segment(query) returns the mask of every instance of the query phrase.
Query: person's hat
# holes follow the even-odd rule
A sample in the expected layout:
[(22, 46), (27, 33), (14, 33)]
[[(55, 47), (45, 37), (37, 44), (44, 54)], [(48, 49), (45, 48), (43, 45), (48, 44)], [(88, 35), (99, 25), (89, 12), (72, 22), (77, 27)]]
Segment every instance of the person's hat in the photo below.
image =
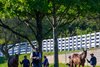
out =
[(67, 57), (70, 58), (71, 58), (71, 56)]
[(36, 51), (39, 51), (38, 47), (37, 49), (36, 47)]
[(94, 55), (92, 52), (90, 55)]

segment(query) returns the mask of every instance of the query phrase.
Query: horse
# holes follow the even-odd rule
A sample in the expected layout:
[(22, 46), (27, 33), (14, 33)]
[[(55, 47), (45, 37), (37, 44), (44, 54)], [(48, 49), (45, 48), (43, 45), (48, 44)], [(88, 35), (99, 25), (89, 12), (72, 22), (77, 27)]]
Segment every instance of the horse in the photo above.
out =
[(17, 54), (14, 56), (9, 57), (8, 62), (8, 67), (18, 67), (18, 63), (19, 55)]
[(82, 66), (83, 67), (84, 67), (85, 63), (85, 59), (87, 55), (87, 50), (84, 50), (83, 48), (83, 52), (80, 54), (73, 54), (71, 58), (72, 60), (72, 64), (71, 62), (72, 66), (70, 67), (76, 67), (78, 64), (78, 67), (80, 67), (81, 64)]

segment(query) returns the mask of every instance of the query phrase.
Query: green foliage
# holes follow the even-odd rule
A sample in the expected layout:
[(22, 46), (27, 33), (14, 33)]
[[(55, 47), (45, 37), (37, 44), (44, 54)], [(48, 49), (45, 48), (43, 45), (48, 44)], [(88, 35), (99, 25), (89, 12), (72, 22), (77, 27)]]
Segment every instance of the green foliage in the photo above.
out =
[(0, 44), (2, 44), (6, 41), (4, 39), (0, 39)]
[(46, 12), (48, 11), (48, 0), (4, 0), (0, 1), (3, 5), (2, 7), (4, 12), (1, 12), (7, 16), (13, 17), (16, 16), (20, 16), (26, 18), (27, 18), (28, 15), (29, 17), (29, 13), (32, 17), (33, 15), (34, 17), (35, 11)]
[[(10, 16), (11, 17), (17, 17), (17, 16), (21, 18), (22, 19), (26, 19), (33, 18), (31, 19), (35, 18), (35, 15), (36, 11), (40, 11), (39, 12), (44, 14), (47, 15), (49, 14), (49, 17), (53, 18), (52, 17), (52, 6), (55, 1), (56, 7), (55, 5), (56, 9), (56, 12), (58, 20), (57, 19), (58, 25), (64, 24), (64, 26), (59, 27), (58, 31), (60, 32), (58, 36), (68, 36), (72, 34), (72, 35), (83, 34), (84, 34), (96, 31), (98, 26), (97, 26), (95, 22), (94, 22), (87, 24), (87, 21), (85, 21), (85, 24), (84, 21), (80, 22), (81, 21), (74, 20), (74, 24), (72, 20), (75, 18), (77, 19), (78, 18), (86, 20), (84, 18), (85, 17), (88, 15), (88, 16), (92, 14), (99, 13), (100, 0), (85, 0), (87, 1), (83, 0), (84, 1), (78, 0), (56, 0), (52, 1), (44, 0), (0, 0), (0, 16), (1, 18), (6, 17), (6, 18)], [(34, 39), (34, 37), (32, 34), (25, 33), (26, 32), (25, 30), (27, 26), (25, 26), (24, 24), (20, 26), (16, 29), (15, 30), (20, 32), (20, 33), (24, 34), (24, 32), (26, 36), (31, 35), (30, 37), (33, 36), (33, 38), (30, 39)], [(51, 28), (49, 23), (46, 23), (49, 22), (50, 21), (47, 21), (47, 18), (44, 18), (43, 22), (46, 22), (42, 24), (44, 25), (43, 26), (43, 30), (45, 33)], [(47, 38), (52, 38), (52, 34), (50, 33), (53, 31), (51, 31), (48, 36), (44, 37)], [(60, 22), (59, 19), (61, 16), (62, 20)], [(33, 20), (31, 21), (35, 22), (35, 20)], [(65, 35), (63, 34), (61, 33), (65, 33)], [(30, 31), (31, 30), (27, 29), (28, 30)], [(19, 28), (22, 27), (24, 28)], [(34, 22), (33, 24), (35, 24)], [(64, 21), (66, 22), (63, 22)]]

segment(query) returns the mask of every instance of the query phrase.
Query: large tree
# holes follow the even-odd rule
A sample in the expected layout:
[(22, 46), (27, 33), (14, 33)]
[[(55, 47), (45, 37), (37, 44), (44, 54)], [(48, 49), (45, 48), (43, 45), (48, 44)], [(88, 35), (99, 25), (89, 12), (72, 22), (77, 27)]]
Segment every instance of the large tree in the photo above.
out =
[(99, 13), (100, 11), (99, 10), (100, 6), (99, 8), (100, 4), (100, 1), (99, 0), (95, 1), (91, 0), (93, 1), (87, 1), (75, 0), (77, 1), (71, 0), (61, 0), (63, 1), (59, 0), (50, 0), (49, 3), (50, 1), (51, 10), (50, 8), (51, 14), (48, 14), (51, 16), (47, 17), (49, 18), (47, 19), (51, 21), (51, 25), (53, 30), (53, 34), (54, 46), (54, 67), (59, 67), (58, 62), (58, 47), (57, 38), (58, 34), (62, 31), (59, 31), (60, 28), (64, 26), (69, 29), (69, 32), (70, 36), (76, 35), (74, 34), (72, 28), (73, 30), (72, 26), (68, 25), (74, 21), (76, 21), (78, 18), (80, 21), (80, 18), (84, 17), (82, 18), (86, 17), (86, 16), (91, 14), (92, 13)]
[[(42, 42), (43, 38), (42, 27), (42, 20), (48, 10), (47, 11), (48, 4), (48, 0), (9, 0), (11, 1), (7, 0), (3, 0), (5, 1), (0, 1), (2, 5), (3, 9), (1, 11), (2, 15), (1, 18), (4, 14), (6, 17), (7, 18), (12, 18), (12, 19), (17, 17), (20, 22), (22, 22), (30, 28), (34, 35), (32, 35), (36, 37), (35, 38), (37, 41), (37, 45), (39, 49), (39, 50), (41, 53), (42, 55)], [(4, 23), (3, 22), (2, 20), (0, 21), (1, 23), (0, 27), (1, 26), (11, 31), (15, 34), (21, 37), (26, 39), (27, 40), (28, 40), (32, 47), (33, 49), (34, 47), (31, 42), (29, 37), (26, 36), (22, 34), (17, 32), (17, 31), (14, 30), (9, 26)], [(35, 21), (35, 22), (33, 21), (34, 19)]]
[[(58, 49), (57, 38), (59, 31), (58, 33), (59, 28), (60, 28), (71, 22), (72, 22), (78, 18), (85, 17), (85, 16), (90, 14), (91, 13), (96, 13), (94, 12), (98, 13), (100, 9), (99, 10), (100, 6), (99, 8), (100, 4), (100, 1), (98, 0), (94, 1), (96, 0), (91, 0), (91, 1), (89, 0), (85, 1), (77, 0), (73, 1), (75, 0), (8, 0), (6, 0), (1, 1), (1, 7), (3, 4), (3, 8), (0, 8), (5, 10), (1, 11), (5, 13), (2, 15), (6, 14), (6, 15), (11, 17), (15, 17), (17, 16), (21, 21), (25, 21), (24, 22), (33, 32), (38, 43), (38, 45), (40, 49), (41, 53), (42, 51), (42, 41), (43, 39), (42, 32), (43, 34), (42, 29), (42, 21), (45, 15), (47, 15), (49, 17), (49, 21), (51, 18), (51, 23), (53, 30), (54, 35), (55, 33), (54, 38), (54, 44), (55, 60), (55, 64), (54, 62), (55, 67), (58, 67)], [(65, 26), (68, 28), (69, 28), (70, 33), (72, 33), (72, 29), (69, 25), (69, 27)], [(35, 19), (36, 23), (33, 23), (32, 22), (33, 19)], [(10, 30), (14, 33), (16, 34), (16, 32), (10, 29), (8, 30)], [(1, 26), (5, 24), (1, 23)], [(27, 36), (26, 39), (28, 39)], [(53, 17), (53, 21), (52, 19)], [(35, 26), (33, 25), (35, 24)], [(71, 34), (70, 36), (72, 36)]]

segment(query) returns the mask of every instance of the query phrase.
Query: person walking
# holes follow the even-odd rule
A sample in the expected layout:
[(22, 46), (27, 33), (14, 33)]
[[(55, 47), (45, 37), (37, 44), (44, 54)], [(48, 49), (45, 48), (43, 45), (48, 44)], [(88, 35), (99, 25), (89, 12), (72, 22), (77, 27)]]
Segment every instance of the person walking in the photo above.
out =
[(49, 67), (49, 64), (48, 59), (45, 55), (44, 58), (44, 59), (43, 63), (42, 63), (44, 67)]
[(35, 67), (41, 67), (41, 61), (40, 63), (41, 58), (41, 54), (38, 49), (37, 47), (34, 52), (31, 53), (30, 57), (32, 60), (32, 66)]
[(30, 66), (30, 62), (27, 58), (27, 56), (24, 56), (24, 58), (21, 63), (20, 61), (20, 64), (23, 64), (23, 67), (29, 67)]

